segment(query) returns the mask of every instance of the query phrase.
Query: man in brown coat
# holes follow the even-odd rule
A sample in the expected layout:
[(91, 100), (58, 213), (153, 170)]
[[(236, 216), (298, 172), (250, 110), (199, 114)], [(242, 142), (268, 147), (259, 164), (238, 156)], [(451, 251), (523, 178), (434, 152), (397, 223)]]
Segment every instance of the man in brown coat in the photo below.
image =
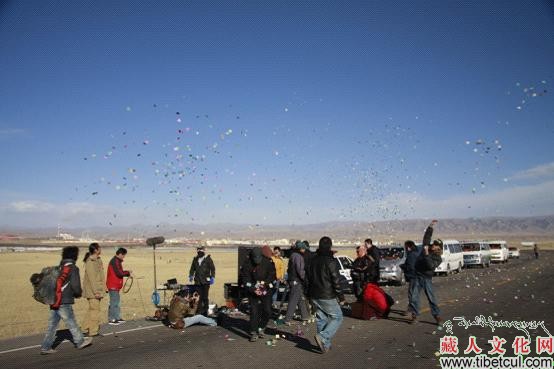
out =
[(100, 316), (100, 304), (105, 292), (105, 275), (103, 263), (100, 257), (101, 249), (98, 243), (92, 243), (89, 247), (89, 251), (85, 256), (84, 260), (85, 264), (84, 291), (83, 295), (87, 299), (89, 307), (84, 323), (81, 328), (83, 332), (89, 336), (99, 336)]

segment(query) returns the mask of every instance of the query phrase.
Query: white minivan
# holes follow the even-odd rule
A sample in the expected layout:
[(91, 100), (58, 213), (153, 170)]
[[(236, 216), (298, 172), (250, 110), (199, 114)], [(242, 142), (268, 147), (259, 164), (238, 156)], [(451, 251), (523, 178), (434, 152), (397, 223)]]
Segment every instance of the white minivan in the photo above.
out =
[(491, 261), (491, 252), (489, 244), (485, 242), (475, 241), (469, 241), (465, 242), (462, 242), (461, 246), (462, 246), (464, 261), (464, 266), (479, 265), (483, 268), (490, 267)]
[(435, 270), (436, 273), (444, 273), (445, 275), (449, 275), (455, 271), (459, 273), (462, 269), (464, 264), (463, 252), (459, 241), (455, 240), (443, 240), (443, 245), (442, 262)]
[(509, 252), (508, 247), (506, 241), (498, 240), (494, 241), (490, 241), (488, 242), (491, 250), (491, 262), (507, 263), (509, 258)]

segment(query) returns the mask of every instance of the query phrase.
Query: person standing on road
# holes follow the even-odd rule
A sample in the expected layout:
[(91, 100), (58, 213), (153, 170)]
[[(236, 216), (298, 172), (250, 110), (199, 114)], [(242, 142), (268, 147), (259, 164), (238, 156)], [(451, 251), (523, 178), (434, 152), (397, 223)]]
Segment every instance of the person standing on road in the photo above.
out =
[(339, 269), (338, 261), (333, 257), (332, 246), (332, 240), (325, 236), (320, 239), (316, 257), (312, 259), (308, 278), (310, 282), (310, 295), (313, 304), (316, 310), (316, 321), (317, 333), (314, 338), (322, 353), (328, 352), (331, 347), (331, 341), (342, 323), (343, 317), (341, 307), (344, 303), (345, 299), (340, 287), (339, 278)]
[(364, 289), (368, 281), (369, 272), (369, 268), (372, 262), (367, 254), (367, 250), (365, 246), (361, 245), (356, 248), (357, 256), (353, 263), (351, 271), (351, 275), (353, 282), (353, 290), (354, 294), (359, 302), (363, 300), (363, 295)]
[(371, 262), (368, 268), (368, 282), (377, 284), (380, 279), (380, 253), (378, 247), (372, 244), (372, 239), (369, 238), (364, 241), (365, 246), (367, 250), (367, 254)]
[(198, 290), (200, 297), (200, 304), (198, 308), (199, 314), (206, 316), (208, 315), (209, 303), (209, 289), (215, 280), (215, 266), (211, 256), (205, 254), (206, 248), (203, 246), (197, 248), (197, 255), (192, 262), (189, 273), (189, 282), (194, 282), (197, 287), (198, 285)]
[(85, 267), (84, 288), (84, 297), (87, 299), (89, 308), (83, 325), (81, 327), (85, 334), (92, 337), (98, 336), (100, 323), (100, 303), (104, 295), (105, 287), (105, 275), (103, 263), (100, 257), (101, 252), (101, 248), (98, 243), (92, 243), (89, 245), (89, 249), (84, 258)]
[(423, 248), (415, 263), (415, 271), (416, 277), (414, 283), (410, 284), (410, 294), (411, 299), (409, 303), (409, 308), (411, 315), (410, 323), (416, 323), (419, 312), (419, 306), (420, 294), (423, 289), (430, 305), (432, 314), (436, 321), (437, 325), (441, 324), (442, 320), (440, 316), (440, 309), (436, 298), (433, 291), (432, 280), (435, 269), (442, 263), (442, 257), (441, 259), (443, 244), (440, 239), (434, 240), (432, 244), (430, 242), (433, 232), (434, 227), (438, 221), (433, 220), (426, 230), (423, 239)]
[(284, 283), (285, 274), (285, 270), (284, 261), (281, 255), (281, 249), (278, 245), (273, 248), (273, 254), (272, 259), (275, 266), (276, 274), (275, 291), (272, 296), (272, 303), (275, 305), (277, 301), (280, 284)]
[(257, 247), (250, 252), (249, 257), (241, 268), (241, 276), (242, 286), (245, 290), (249, 298), (250, 310), (250, 341), (253, 342), (260, 338), (264, 338), (264, 332), (271, 315), (271, 294), (273, 286), (272, 284), (276, 277), (275, 267), (271, 259), (264, 257), (261, 248)]
[(121, 317), (120, 294), (120, 291), (123, 287), (123, 278), (132, 276), (132, 270), (124, 271), (122, 264), (128, 251), (124, 248), (120, 247), (116, 252), (116, 255), (110, 260), (107, 273), (106, 284), (110, 299), (108, 313), (108, 324), (113, 325), (118, 325), (126, 321)]
[(75, 246), (63, 247), (62, 254), (62, 259), (60, 263), (60, 273), (56, 282), (55, 300), (54, 304), (50, 305), (50, 312), (47, 331), (41, 346), (40, 353), (44, 355), (57, 353), (52, 347), (56, 337), (56, 331), (60, 320), (64, 321), (65, 325), (71, 333), (74, 345), (80, 350), (92, 344), (92, 337), (84, 337), (76, 321), (73, 309), (74, 300), (81, 297), (82, 293), (80, 278), (79, 269), (75, 264), (78, 258), (79, 249)]
[(288, 275), (288, 282), (290, 290), (287, 312), (284, 321), (285, 324), (290, 325), (297, 307), (299, 307), (302, 321), (308, 321), (309, 315), (306, 299), (304, 293), (304, 289), (306, 282), (306, 277), (304, 259), (303, 254), (305, 253), (307, 246), (301, 241), (296, 241), (295, 246), (289, 260), (287, 273)]
[[(421, 248), (418, 248), (414, 241), (408, 240), (404, 244), (406, 251), (406, 258), (405, 263), (400, 266), (403, 271), (405, 278), (409, 285), (408, 290), (408, 302), (412, 301), (412, 292), (415, 287), (414, 285), (417, 281), (415, 267), (416, 262), (421, 252)], [(410, 315), (409, 304), (406, 311), (405, 316)]]

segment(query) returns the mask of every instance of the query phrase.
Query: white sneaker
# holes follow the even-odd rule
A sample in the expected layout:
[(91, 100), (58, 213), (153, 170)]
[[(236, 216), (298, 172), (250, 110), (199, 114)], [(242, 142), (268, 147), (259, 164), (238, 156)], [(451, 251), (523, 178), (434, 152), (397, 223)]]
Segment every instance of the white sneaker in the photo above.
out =
[(93, 340), (93, 338), (91, 337), (85, 337), (83, 341), (80, 345), (77, 346), (78, 349), (82, 349), (91, 345)]

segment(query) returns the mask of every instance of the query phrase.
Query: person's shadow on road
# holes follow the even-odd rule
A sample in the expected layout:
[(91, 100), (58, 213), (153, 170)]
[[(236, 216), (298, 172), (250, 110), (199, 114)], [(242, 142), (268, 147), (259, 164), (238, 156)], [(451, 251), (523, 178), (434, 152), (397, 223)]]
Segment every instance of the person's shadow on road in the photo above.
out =
[(59, 330), (56, 332), (56, 336), (53, 344), (52, 345), (52, 349), (54, 349), (60, 345), (64, 340), (67, 340), (75, 345), (72, 335), (69, 330), (70, 329), (62, 329), (64, 330)]
[[(314, 353), (320, 353), (319, 349), (311, 343), (309, 339), (293, 334), (290, 332), (276, 328), (266, 327), (265, 334), (268, 339), (275, 339), (277, 333), (280, 337), (285, 336), (284, 340), (295, 343), (297, 347), (303, 350)], [(250, 339), (249, 328), (249, 320), (222, 314), (218, 320), (219, 326), (245, 339)]]

